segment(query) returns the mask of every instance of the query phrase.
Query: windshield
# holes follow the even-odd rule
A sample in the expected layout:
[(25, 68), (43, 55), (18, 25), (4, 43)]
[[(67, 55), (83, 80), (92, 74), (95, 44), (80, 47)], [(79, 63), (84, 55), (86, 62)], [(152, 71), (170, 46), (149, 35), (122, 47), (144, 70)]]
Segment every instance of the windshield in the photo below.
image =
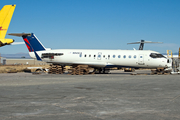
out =
[(155, 58), (167, 58), (161, 54), (156, 53), (152, 53), (151, 52), (150, 57)]

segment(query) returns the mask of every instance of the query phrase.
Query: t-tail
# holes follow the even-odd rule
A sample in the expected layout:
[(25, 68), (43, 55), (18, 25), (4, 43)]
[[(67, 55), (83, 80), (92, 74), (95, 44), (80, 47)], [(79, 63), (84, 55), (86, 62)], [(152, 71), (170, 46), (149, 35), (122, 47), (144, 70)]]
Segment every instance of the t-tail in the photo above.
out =
[(32, 33), (28, 35), (22, 35), (23, 38), (27, 46), (29, 43), (29, 47), (32, 49), (34, 49), (30, 52), (35, 51), (42, 51), (47, 49), (43, 46), (43, 45), (35, 35), (36, 34)]
[(19, 36), (17, 37), (22, 37), (28, 49), (29, 53), (32, 58), (36, 57), (36, 59), (41, 61), (41, 59), (39, 55), (36, 53), (39, 51), (45, 51), (46, 49), (43, 45), (35, 35), (34, 33), (12, 33), (7, 35)]
[(6, 45), (8, 45), (14, 42), (14, 40), (12, 39), (5, 39), (6, 34), (11, 20), (12, 16), (14, 12), (14, 10), (16, 6), (17, 5), (5, 5), (0, 11), (0, 47)]

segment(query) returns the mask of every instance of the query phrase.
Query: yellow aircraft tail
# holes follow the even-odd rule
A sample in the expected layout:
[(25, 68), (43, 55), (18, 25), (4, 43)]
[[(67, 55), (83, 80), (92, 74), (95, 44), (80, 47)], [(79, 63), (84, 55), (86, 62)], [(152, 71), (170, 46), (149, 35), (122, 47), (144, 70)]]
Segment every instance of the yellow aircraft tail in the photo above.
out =
[(17, 5), (6, 5), (1, 9), (0, 14), (0, 47), (11, 43), (15, 40), (11, 39), (5, 39), (6, 33), (8, 29), (12, 16), (14, 12), (14, 10), (16, 6)]

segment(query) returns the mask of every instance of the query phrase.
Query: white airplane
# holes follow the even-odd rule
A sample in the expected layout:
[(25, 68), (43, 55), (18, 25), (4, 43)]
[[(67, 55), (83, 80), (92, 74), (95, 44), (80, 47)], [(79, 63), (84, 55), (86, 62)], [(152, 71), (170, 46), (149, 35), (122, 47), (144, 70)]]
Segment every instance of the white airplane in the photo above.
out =
[(48, 63), (57, 64), (61, 66), (70, 65), (74, 67), (76, 67), (79, 65), (87, 65), (90, 67), (97, 68), (100, 70), (98, 71), (104, 70), (105, 72), (105, 68), (120, 67), (141, 68), (157, 68), (161, 67), (165, 68), (169, 67), (172, 63), (169, 63), (167, 58), (161, 54), (155, 51), (149, 50), (95, 50), (89, 49), (91, 50), (85, 49), (55, 49), (53, 50), (45, 48), (35, 35), (32, 33), (17, 33), (11, 34), (8, 35), (21, 36), (22, 36), (27, 47), (29, 51), (30, 56), (37, 59)]

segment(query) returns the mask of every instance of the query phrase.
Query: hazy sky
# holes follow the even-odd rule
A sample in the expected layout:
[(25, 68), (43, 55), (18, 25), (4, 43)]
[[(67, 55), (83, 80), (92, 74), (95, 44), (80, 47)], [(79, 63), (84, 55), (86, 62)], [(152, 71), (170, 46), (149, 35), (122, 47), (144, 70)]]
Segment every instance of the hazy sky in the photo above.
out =
[[(149, 50), (154, 50), (165, 54), (167, 49), (177, 52), (180, 45), (180, 0), (1, 0), (0, 9), (5, 5), (10, 4), (16, 4), (16, 8), (13, 16), (7, 33), (23, 33), (21, 32), (29, 33), (33, 32), (39, 39), (43, 43), (45, 47), (55, 49), (131, 49), (135, 48), (138, 49), (139, 45), (127, 45), (127, 43), (132, 42), (140, 41), (142, 39), (149, 41), (159, 42), (163, 42), (163, 44), (145, 44), (144, 49)], [(25, 45), (19, 45), (13, 46), (9, 46), (0, 47), (0, 53), (4, 54), (6, 53), (10, 54), (17, 53), (29, 53)], [(21, 42), (24, 40), (21, 38), (7, 35), (6, 38), (13, 38), (17, 42)]]

